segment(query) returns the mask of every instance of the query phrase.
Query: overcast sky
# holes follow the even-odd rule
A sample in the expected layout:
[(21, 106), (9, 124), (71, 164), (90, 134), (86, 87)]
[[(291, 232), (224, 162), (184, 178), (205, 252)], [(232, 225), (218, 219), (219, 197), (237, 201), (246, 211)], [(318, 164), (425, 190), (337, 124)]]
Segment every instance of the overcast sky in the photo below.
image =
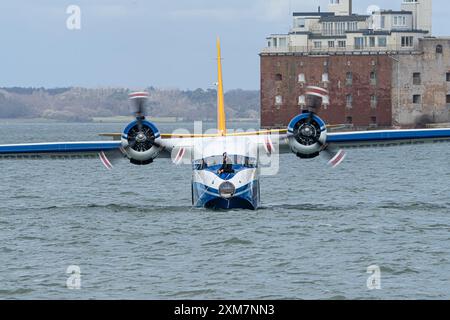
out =
[[(122, 86), (136, 89), (150, 86), (185, 89), (212, 88), (216, 78), (215, 37), (221, 36), (224, 73), (225, 89), (259, 89), (259, 50), (266, 45), (265, 37), (272, 33), (287, 33), (291, 24), (290, 11), (316, 11), (319, 4), (325, 12), (329, 0), (109, 0), (0, 0), (0, 86), (18, 86), (51, 87), (72, 86), (99, 87)], [(434, 35), (450, 35), (450, 31), (447, 27), (450, 14), (450, 3), (445, 0), (434, 0)], [(354, 12), (365, 13), (369, 4), (388, 9), (399, 9), (401, 0), (354, 0)], [(78, 5), (81, 9), (81, 30), (67, 30), (66, 21), (69, 16), (66, 12), (68, 5)]]

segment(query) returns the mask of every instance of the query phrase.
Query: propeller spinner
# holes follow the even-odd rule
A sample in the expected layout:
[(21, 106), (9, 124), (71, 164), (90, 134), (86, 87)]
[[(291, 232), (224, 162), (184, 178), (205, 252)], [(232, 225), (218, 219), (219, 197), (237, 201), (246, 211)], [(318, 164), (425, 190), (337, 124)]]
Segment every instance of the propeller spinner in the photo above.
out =
[[(322, 120), (313, 112), (309, 111), (306, 116), (301, 116), (298, 118), (296, 123), (293, 127), (293, 137), (298, 144), (296, 149), (299, 156), (306, 158), (314, 157), (320, 154), (324, 155), (327, 159), (330, 166), (335, 167), (342, 163), (346, 156), (345, 151), (337, 148), (330, 144), (326, 143), (326, 132), (325, 123), (321, 124)], [(316, 145), (317, 151), (307, 151), (311, 154), (302, 154), (299, 152), (303, 147), (310, 148), (314, 147)], [(325, 134), (325, 139), (323, 135), (323, 134)]]
[(134, 150), (139, 152), (143, 152), (149, 150), (153, 146), (160, 147), (155, 141), (156, 137), (153, 129), (149, 127), (144, 125), (145, 119), (145, 104), (149, 97), (149, 92), (134, 92), (129, 94), (129, 98), (135, 110), (136, 122), (136, 126), (130, 129), (128, 136), (128, 147)]
[(315, 131), (313, 131), (315, 128), (313, 121), (314, 113), (310, 112), (306, 122), (305, 127), (302, 132), (303, 135), (309, 135), (313, 141), (313, 143), (317, 143), (322, 147), (320, 153), (325, 155), (328, 160), (328, 164), (334, 168), (340, 165), (344, 161), (346, 154), (344, 150), (336, 148), (331, 145), (327, 143), (323, 143), (320, 139), (320, 135), (314, 134)]

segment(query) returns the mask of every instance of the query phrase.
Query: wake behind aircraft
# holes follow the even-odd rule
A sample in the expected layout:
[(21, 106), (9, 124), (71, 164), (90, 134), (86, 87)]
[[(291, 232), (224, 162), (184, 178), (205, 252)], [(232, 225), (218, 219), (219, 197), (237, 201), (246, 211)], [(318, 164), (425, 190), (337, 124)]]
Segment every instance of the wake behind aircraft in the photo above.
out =
[[(190, 164), (193, 170), (191, 194), (193, 206), (217, 209), (257, 209), (260, 204), (260, 173), (268, 172), (275, 173), (278, 156), (283, 153), (292, 153), (301, 159), (312, 159), (322, 154), (327, 157), (329, 165), (336, 167), (343, 161), (346, 155), (342, 148), (386, 146), (395, 146), (407, 144), (450, 142), (450, 129), (426, 129), (341, 132), (327, 132), (327, 124), (311, 110), (306, 111), (293, 118), (286, 129), (276, 130), (262, 130), (250, 132), (227, 132), (226, 123), (220, 45), (219, 39), (217, 43), (218, 59), (217, 108), (217, 131), (212, 134), (161, 134), (155, 124), (145, 118), (145, 102), (149, 95), (145, 92), (136, 92), (128, 95), (136, 109), (136, 119), (127, 126), (121, 134), (103, 134), (121, 140), (107, 141), (64, 142), (0, 145), (0, 159), (61, 159), (99, 158), (106, 168), (112, 169), (114, 161), (125, 159), (134, 165), (150, 165), (158, 158), (171, 158), (174, 164)], [(328, 103), (327, 91), (317, 87), (310, 87), (308, 94), (317, 97)]]

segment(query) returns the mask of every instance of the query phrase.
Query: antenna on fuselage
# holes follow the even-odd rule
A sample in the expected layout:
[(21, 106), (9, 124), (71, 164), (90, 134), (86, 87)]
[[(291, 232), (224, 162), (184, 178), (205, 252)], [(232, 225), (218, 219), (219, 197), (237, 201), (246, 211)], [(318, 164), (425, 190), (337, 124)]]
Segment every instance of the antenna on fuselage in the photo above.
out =
[(222, 74), (221, 53), (220, 40), (221, 39), (217, 38), (217, 49), (218, 71), (217, 94), (217, 124), (218, 134), (222, 136), (226, 136), (226, 118), (224, 106), (224, 96), (223, 83)]

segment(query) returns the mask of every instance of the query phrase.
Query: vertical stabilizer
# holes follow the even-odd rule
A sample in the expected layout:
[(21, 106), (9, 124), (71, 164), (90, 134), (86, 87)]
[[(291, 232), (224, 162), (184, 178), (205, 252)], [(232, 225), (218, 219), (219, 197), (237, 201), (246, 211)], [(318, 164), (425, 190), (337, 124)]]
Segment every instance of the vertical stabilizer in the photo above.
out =
[(217, 52), (218, 58), (217, 56), (218, 64), (218, 77), (217, 100), (217, 122), (218, 132), (221, 136), (226, 135), (226, 119), (224, 105), (224, 96), (223, 83), (222, 74), (221, 53), (220, 40), (218, 37), (217, 42)]

